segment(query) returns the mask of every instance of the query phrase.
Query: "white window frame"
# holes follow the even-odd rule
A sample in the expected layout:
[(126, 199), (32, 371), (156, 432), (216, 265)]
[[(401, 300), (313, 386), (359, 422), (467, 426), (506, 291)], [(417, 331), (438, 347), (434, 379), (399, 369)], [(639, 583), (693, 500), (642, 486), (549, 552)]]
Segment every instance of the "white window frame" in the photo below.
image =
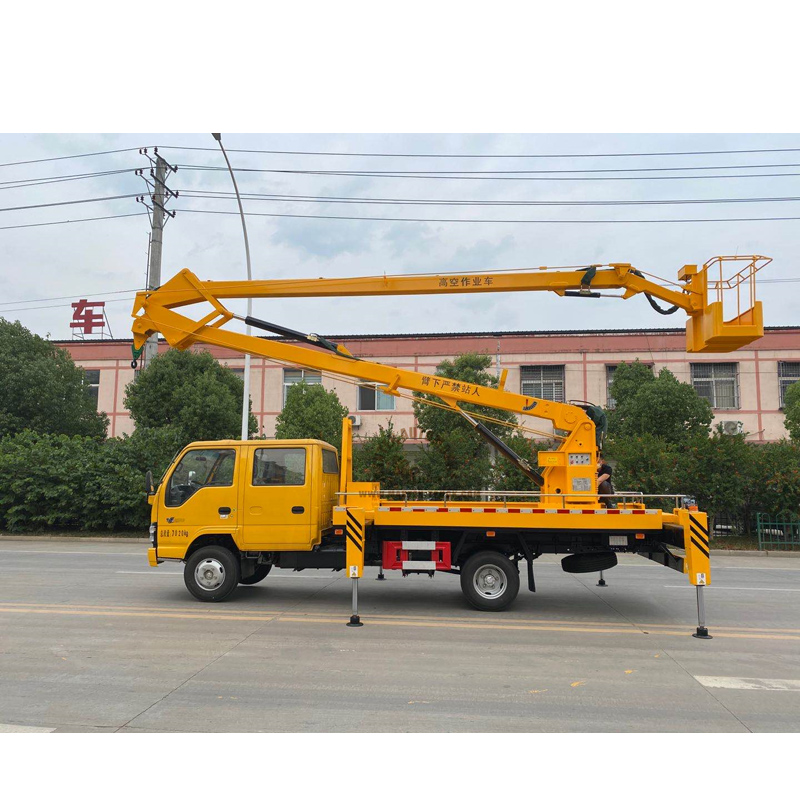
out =
[[(283, 373), (283, 393), (282, 408), (285, 406), (288, 390), (291, 386), (304, 382), (310, 385), (322, 385), (322, 377), (321, 372), (314, 370), (310, 370), (298, 368), (284, 368)], [(300, 373), (300, 380), (295, 380), (287, 381), (287, 373)]]
[[(779, 394), (779, 408), (783, 410), (785, 403), (785, 395), (788, 388), (792, 385), (800, 380), (800, 361), (778, 361), (778, 368)], [(795, 375), (785, 373), (795, 372)]]
[[(539, 364), (537, 365), (523, 365), (520, 369), (520, 380), (521, 394), (555, 402), (565, 402), (565, 364)], [(554, 370), (560, 370), (560, 377), (554, 377)], [(533, 376), (537, 373), (532, 371), (538, 371), (538, 378)], [(528, 377), (525, 376), (528, 369)]]
[(97, 373), (97, 382), (86, 382), (85, 384), (86, 388), (90, 390), (89, 394), (94, 397), (96, 410), (99, 410), (99, 389), (102, 371), (98, 368), (82, 368), (84, 373), (84, 378), (88, 378), (88, 373)]
[[(389, 412), (396, 411), (395, 396), (390, 394), (386, 394), (377, 388), (382, 384), (370, 383), (360, 383), (357, 388), (357, 410), (360, 412)], [(362, 408), (362, 391), (372, 391), (374, 398), (373, 408)], [(379, 403), (384, 403), (387, 407), (379, 408)]]
[[(690, 366), (691, 384), (701, 397), (707, 398), (715, 410), (734, 410), (740, 408), (739, 376), (739, 362), (692, 362)], [(719, 405), (721, 392), (717, 385), (719, 381), (729, 381), (733, 380), (733, 405)], [(729, 369), (733, 366), (733, 378), (729, 375), (716, 375), (715, 372), (721, 368)], [(698, 390), (698, 385), (702, 387), (711, 386), (710, 398)], [(710, 368), (711, 376), (695, 375), (699, 370)]]

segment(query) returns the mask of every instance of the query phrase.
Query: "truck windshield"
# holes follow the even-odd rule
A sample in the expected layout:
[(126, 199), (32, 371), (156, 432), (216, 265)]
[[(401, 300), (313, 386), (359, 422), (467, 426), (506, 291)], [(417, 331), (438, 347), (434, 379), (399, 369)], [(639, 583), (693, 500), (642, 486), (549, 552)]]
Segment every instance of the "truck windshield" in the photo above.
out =
[(171, 475), (166, 492), (165, 505), (170, 506), (178, 506), (183, 504), (201, 488), (211, 486), (231, 486), (233, 482), (235, 459), (235, 451), (231, 449), (199, 449), (192, 450), (185, 454)]

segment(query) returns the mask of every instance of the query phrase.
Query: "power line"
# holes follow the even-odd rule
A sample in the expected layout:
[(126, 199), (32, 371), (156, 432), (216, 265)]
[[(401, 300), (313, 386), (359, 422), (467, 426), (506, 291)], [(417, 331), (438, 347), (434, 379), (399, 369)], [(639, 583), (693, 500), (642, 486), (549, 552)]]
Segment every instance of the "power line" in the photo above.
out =
[(44, 178), (34, 178), (0, 182), (0, 190), (7, 189), (24, 188), (49, 184), (79, 180), (135, 172), (137, 168), (128, 168), (126, 169), (121, 169), (78, 174), (63, 176), (52, 176)]
[(113, 150), (103, 151), (65, 156), (37, 159), (0, 164), (0, 167), (14, 166), (56, 161), (105, 155), (126, 152), (138, 151), (140, 148), (136, 147)]
[[(566, 201), (496, 200), (448, 200), (344, 197), (333, 196), (293, 195), (278, 195), (251, 193), (242, 193), (244, 199), (280, 202), (337, 203), (352, 204), (409, 205), (458, 206), (620, 206), (742, 203), (781, 202), (793, 202), (800, 201), (800, 197), (760, 197), (738, 198), (694, 199)], [(180, 191), (183, 198), (211, 199), (235, 199), (234, 193), (200, 190)]]
[[(71, 304), (57, 304), (53, 305), (37, 306), (21, 308), (0, 308), (0, 313), (9, 313), (7, 314), (17, 313), (21, 311), (27, 311), (71, 307)], [(119, 299), (103, 301), (107, 303), (118, 302), (130, 302), (130, 298), (123, 298)], [(95, 295), (87, 295), (91, 297)]]
[(0, 208), (1, 212), (36, 209), (50, 207), (71, 205), (98, 202), (121, 199), (127, 199), (139, 196), (139, 194), (128, 194), (124, 195), (120, 195), (58, 202), (25, 206)]
[(5, 230), (56, 225), (77, 223), (91, 221), (114, 219), (124, 218), (138, 216), (147, 216), (147, 212), (135, 212), (137, 213), (122, 214), (70, 220), (64, 220), (6, 226), (1, 226), (0, 230)]
[(15, 305), (33, 303), (49, 302), (58, 300), (73, 299), (78, 299), (90, 296), (95, 297), (99, 297), (124, 294), (128, 295), (137, 293), (141, 289), (131, 289), (129, 290), (123, 290), (107, 292), (88, 292), (76, 293), (69, 295), (44, 298), (38, 298), (25, 300), (11, 301), (0, 304), (0, 306), (7, 307), (10, 305)]
[[(380, 152), (374, 153), (354, 152), (278, 150), (256, 149), (232, 149), (228, 148), (228, 152), (282, 155), (311, 155), (353, 157), (427, 158), (480, 158), (484, 159), (503, 158), (597, 158), (674, 156), (697, 155), (713, 155), (800, 152), (800, 148), (742, 149), (722, 150), (684, 151), (633, 153), (580, 153), (558, 154), (508, 154), (496, 153), (474, 154), (386, 153)], [(162, 149), (193, 151), (217, 151), (213, 148), (199, 147), (162, 146)]]
[[(526, 224), (605, 224), (650, 223), (747, 222), (786, 221), (798, 221), (800, 217), (727, 218), (669, 219), (615, 219), (603, 220), (591, 219), (587, 220), (575, 219), (484, 219), (454, 218), (427, 218), (373, 217), (333, 215), (310, 215), (252, 212), (245, 212), (245, 216), (292, 218), (349, 220), (394, 222), (441, 223), (503, 223)], [(191, 209), (182, 208), (176, 210), (187, 213), (226, 214), (224, 215), (237, 214), (240, 212)]]
[[(799, 177), (800, 173), (761, 173), (718, 175), (617, 175), (563, 176), (553, 177), (540, 174), (533, 175), (524, 173), (537, 171), (514, 171), (518, 174), (511, 175), (502, 173), (489, 174), (470, 174), (410, 173), (381, 171), (313, 170), (271, 169), (236, 167), (233, 172), (329, 176), (389, 178), (436, 180), (545, 181), (597, 181), (612, 180), (621, 181), (644, 180), (684, 180), (727, 179), (777, 177)], [(227, 171), (222, 167), (180, 164), (179, 169), (191, 171)], [(704, 169), (715, 169), (713, 166)]]
[[(507, 175), (537, 174), (570, 174), (660, 172), (719, 170), (778, 168), (790, 168), (800, 167), (800, 163), (784, 163), (780, 164), (720, 165), (714, 165), (675, 167), (610, 168), (587, 169), (500, 170), (367, 170), (370, 174), (413, 175), (432, 175), (455, 176), (466, 174)], [(359, 171), (332, 170), (330, 174), (348, 174)], [(221, 169), (212, 165), (209, 169)]]

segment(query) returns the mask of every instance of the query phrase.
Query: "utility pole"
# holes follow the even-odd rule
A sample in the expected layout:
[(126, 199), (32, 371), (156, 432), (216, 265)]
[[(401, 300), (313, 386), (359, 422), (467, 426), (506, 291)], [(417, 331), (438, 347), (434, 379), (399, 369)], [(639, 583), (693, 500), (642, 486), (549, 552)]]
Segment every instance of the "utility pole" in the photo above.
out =
[[(137, 170), (136, 174), (143, 178), (148, 186), (150, 204), (144, 196), (137, 197), (137, 202), (144, 203), (148, 209), (151, 223), (150, 245), (148, 259), (147, 290), (155, 290), (161, 286), (161, 268), (164, 227), (168, 218), (174, 218), (175, 212), (166, 211), (166, 203), (172, 198), (178, 196), (178, 192), (174, 192), (167, 187), (166, 182), (168, 173), (177, 172), (177, 167), (171, 167), (158, 153), (158, 148), (154, 148), (154, 157), (150, 155), (146, 147), (139, 151), (150, 160), (149, 180), (145, 175), (143, 170)], [(145, 368), (158, 353), (158, 334), (154, 333), (146, 342), (140, 368)]]

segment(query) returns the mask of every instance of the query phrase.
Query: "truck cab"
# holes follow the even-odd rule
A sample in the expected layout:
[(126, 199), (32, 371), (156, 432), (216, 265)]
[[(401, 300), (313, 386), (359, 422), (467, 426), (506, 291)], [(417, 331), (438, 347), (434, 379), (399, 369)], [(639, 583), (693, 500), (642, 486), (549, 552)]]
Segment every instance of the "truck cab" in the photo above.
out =
[[(247, 578), (251, 567), (272, 561), (272, 554), (283, 551), (310, 551), (321, 543), (324, 532), (331, 528), (333, 509), (339, 484), (339, 462), (336, 448), (318, 439), (241, 441), (235, 440), (201, 441), (190, 444), (176, 457), (150, 500), (152, 506), (148, 560), (152, 566), (165, 559), (187, 560), (204, 548), (225, 549), (239, 560), (240, 577)], [(218, 560), (208, 568), (210, 577), (235, 568)]]

